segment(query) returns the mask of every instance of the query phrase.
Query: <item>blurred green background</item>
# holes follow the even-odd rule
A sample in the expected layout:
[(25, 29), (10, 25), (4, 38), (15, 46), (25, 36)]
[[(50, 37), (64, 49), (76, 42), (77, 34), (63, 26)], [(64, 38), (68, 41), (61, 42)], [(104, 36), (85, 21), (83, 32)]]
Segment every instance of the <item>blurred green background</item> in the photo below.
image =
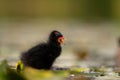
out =
[(86, 19), (84, 20), (92, 19), (99, 20), (104, 19), (111, 20), (115, 19), (116, 20), (120, 19), (120, 9), (119, 11), (120, 4), (119, 6), (120, 2), (119, 0), (33, 0), (19, 0), (21, 1), (15, 0), (0, 0), (0, 18), (47, 18), (68, 19), (72, 18), (75, 19), (81, 19), (79, 20)]
[[(78, 59), (75, 55), (79, 53), (84, 55), (82, 55), (83, 59), (80, 54), (80, 57), (78, 57), (83, 62), (84, 58), (88, 57), (88, 61), (93, 60), (91, 64), (90, 62), (86, 63), (87, 64), (96, 65), (99, 61), (103, 61), (100, 65), (106, 64), (103, 59), (107, 59), (110, 63), (111, 60), (113, 62), (108, 65), (114, 65), (114, 59), (116, 54), (117, 46), (117, 38), (119, 37), (120, 33), (119, 20), (120, 22), (120, 0), (0, 0), (0, 61), (4, 59), (8, 60), (10, 64), (15, 65), (21, 53), (22, 52), (39, 43), (40, 42), (45, 42), (47, 39), (49, 33), (53, 30), (58, 30), (64, 34), (66, 39), (66, 43), (63, 47), (63, 51), (61, 56), (60, 56), (58, 60), (57, 58), (56, 65), (62, 66), (60, 65), (67, 66), (76, 65), (75, 59)], [(96, 56), (98, 57), (96, 60)]]

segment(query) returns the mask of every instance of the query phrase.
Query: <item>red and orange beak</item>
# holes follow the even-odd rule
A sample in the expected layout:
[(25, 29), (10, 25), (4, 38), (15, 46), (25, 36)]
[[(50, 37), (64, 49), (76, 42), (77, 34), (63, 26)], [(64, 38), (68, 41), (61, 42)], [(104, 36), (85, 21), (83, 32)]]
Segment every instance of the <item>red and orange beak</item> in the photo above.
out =
[(58, 42), (61, 44), (64, 44), (64, 36), (62, 36), (58, 38)]

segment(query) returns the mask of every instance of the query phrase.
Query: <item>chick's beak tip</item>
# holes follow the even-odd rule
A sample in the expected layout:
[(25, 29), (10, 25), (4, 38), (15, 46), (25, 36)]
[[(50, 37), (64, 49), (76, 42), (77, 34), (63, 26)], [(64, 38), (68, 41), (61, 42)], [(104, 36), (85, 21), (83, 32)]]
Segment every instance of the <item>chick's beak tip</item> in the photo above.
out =
[(58, 37), (58, 41), (60, 44), (64, 44), (64, 36), (63, 36), (59, 38)]

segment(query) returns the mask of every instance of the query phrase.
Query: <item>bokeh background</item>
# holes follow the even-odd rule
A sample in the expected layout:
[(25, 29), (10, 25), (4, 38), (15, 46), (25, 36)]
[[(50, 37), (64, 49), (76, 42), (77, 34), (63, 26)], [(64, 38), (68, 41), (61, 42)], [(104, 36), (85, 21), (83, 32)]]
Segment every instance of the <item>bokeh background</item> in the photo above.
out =
[(63, 45), (63, 49), (62, 54), (56, 61), (55, 66), (68, 66), (99, 66), (106, 65), (111, 66), (115, 66), (116, 53), (118, 48), (117, 41), (118, 38), (120, 34), (120, 23), (119, 25), (120, 17), (120, 0), (0, 0), (0, 61), (4, 60), (4, 59), (8, 60), (9, 64), (14, 65), (19, 59), (20, 54), (35, 45), (41, 42), (45, 42), (47, 39), (49, 33), (53, 30), (57, 30), (64, 34), (65, 38), (65, 44)]

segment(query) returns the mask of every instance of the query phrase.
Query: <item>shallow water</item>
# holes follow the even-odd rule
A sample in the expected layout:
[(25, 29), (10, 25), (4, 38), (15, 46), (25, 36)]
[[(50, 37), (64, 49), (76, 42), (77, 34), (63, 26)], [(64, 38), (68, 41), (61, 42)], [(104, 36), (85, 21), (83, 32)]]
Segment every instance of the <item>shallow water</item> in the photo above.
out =
[[(5, 22), (1, 22), (0, 25), (1, 26), (0, 29), (0, 61), (4, 60), (5, 58), (9, 63), (10, 65), (15, 66), (15, 65), (19, 59), (20, 54), (33, 46), (41, 42), (45, 42), (47, 40), (48, 34), (49, 34), (51, 30), (58, 30), (64, 34), (65, 38), (65, 45), (64, 43), (63, 48), (62, 55), (58, 58), (56, 60), (56, 61), (53, 66), (61, 67), (65, 67), (70, 68), (75, 66), (78, 67), (89, 67), (87, 68), (94, 67), (99, 67), (104, 66), (115, 67), (115, 57), (117, 49), (117, 45), (116, 38), (117, 38), (119, 34), (120, 33), (116, 31), (115, 24), (109, 23), (101, 23), (95, 24), (83, 23), (72, 21), (50, 21), (46, 22), (42, 21), (37, 20), (39, 21), (18, 22), (17, 21)], [(114, 80), (118, 80), (119, 77), (111, 76), (103, 76), (105, 77), (99, 76), (101, 77), (95, 77), (96, 79), (94, 80), (109, 80), (108, 77), (111, 80), (114, 78)], [(83, 49), (86, 49), (87, 57), (87, 59), (79, 59), (78, 53), (80, 53), (81, 55)]]

